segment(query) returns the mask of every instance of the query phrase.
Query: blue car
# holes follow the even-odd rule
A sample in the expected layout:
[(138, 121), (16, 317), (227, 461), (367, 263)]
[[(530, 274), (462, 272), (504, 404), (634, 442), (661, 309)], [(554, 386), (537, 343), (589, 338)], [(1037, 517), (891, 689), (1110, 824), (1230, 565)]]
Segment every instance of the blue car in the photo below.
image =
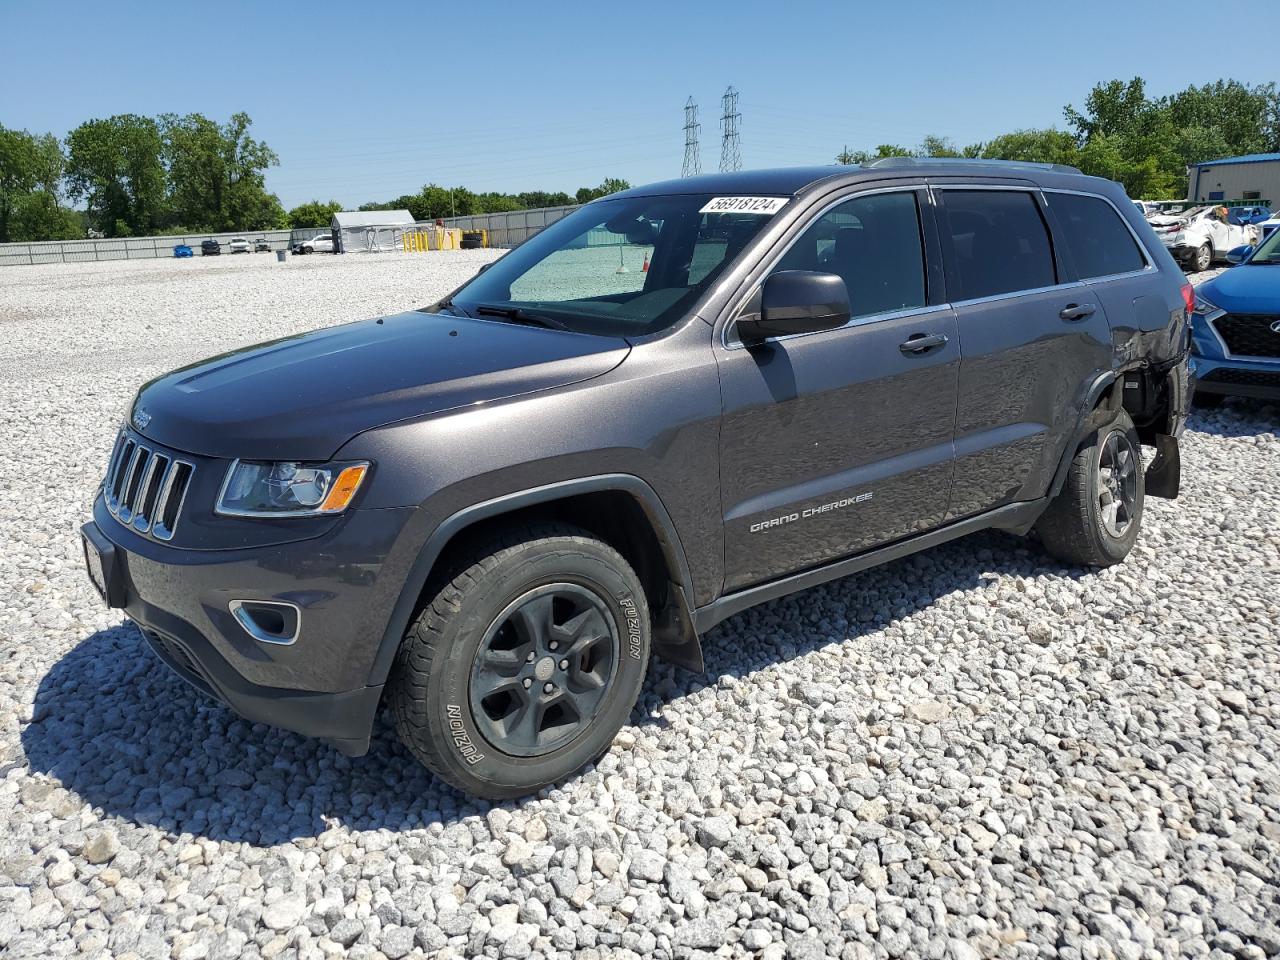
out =
[(1230, 251), (1227, 260), (1238, 265), (1197, 288), (1192, 323), (1194, 373), (1197, 379), (1196, 398), (1204, 405), (1216, 405), (1226, 394), (1280, 400), (1280, 230), (1272, 231), (1256, 248), (1245, 246)]
[(177, 258), (189, 258), (193, 256), (193, 250), (188, 244), (178, 244), (173, 247), (173, 255)]

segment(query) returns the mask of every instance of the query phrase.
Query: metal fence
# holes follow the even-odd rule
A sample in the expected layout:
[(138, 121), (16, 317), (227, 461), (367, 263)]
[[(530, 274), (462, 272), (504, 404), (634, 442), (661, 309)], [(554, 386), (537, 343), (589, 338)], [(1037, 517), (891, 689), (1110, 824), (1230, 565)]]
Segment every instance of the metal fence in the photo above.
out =
[(544, 228), (578, 209), (580, 204), (561, 206), (459, 217), (443, 218), (443, 224), (448, 227), (458, 227), (465, 231), (487, 230), (489, 247), (514, 247)]
[(265, 240), (273, 251), (288, 248), (293, 242), (320, 234), (328, 235), (328, 231), (319, 227), (302, 230), (281, 230), (227, 233), (196, 233), (181, 235), (145, 237), (56, 241), (0, 244), (0, 266), (52, 263), (144, 259), (172, 257), (175, 245), (186, 244), (199, 256), (201, 242), (210, 239), (217, 240), (224, 252), (231, 238), (242, 238), (248, 241), (252, 250), (256, 241)]
[[(326, 227), (309, 229), (224, 233), (191, 233), (185, 235), (0, 244), (0, 266), (52, 263), (163, 258), (173, 256), (173, 248), (179, 244), (187, 244), (197, 256), (201, 242), (210, 239), (217, 240), (224, 251), (232, 238), (248, 239), (251, 249), (256, 241), (264, 238), (273, 251), (287, 248), (296, 241), (330, 233)], [(445, 218), (442, 224), (468, 231), (486, 231), (490, 247), (511, 247), (519, 244), (545, 227), (578, 209), (579, 205), (563, 206), (470, 216)], [(426, 222), (418, 226), (429, 229), (435, 222)]]

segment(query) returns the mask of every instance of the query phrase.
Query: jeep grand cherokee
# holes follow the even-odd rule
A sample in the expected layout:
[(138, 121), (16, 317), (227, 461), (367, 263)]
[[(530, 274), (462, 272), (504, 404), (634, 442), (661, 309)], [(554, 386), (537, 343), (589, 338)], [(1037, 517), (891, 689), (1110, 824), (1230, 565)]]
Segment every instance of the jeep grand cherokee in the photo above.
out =
[[(1145, 494), (1177, 496), (1179, 436), (1186, 416), (1189, 285), (1119, 186), (1067, 168), (990, 162), (892, 161), (869, 166), (715, 174), (630, 190), (588, 204), (505, 255), (447, 298), (421, 310), (318, 331), (219, 356), (156, 379), (138, 391), (83, 534), (88, 571), (109, 604), (124, 609), (174, 671), (244, 716), (325, 739), (352, 756), (367, 751), (374, 712), (386, 702), (410, 751), (451, 785), (489, 798), (523, 795), (568, 776), (603, 753), (634, 706), (651, 651), (700, 671), (699, 635), (740, 609), (986, 528), (1037, 533), (1046, 550), (1069, 564), (1103, 566), (1123, 560), (1139, 533)], [(1144, 471), (1141, 446), (1156, 448)]]

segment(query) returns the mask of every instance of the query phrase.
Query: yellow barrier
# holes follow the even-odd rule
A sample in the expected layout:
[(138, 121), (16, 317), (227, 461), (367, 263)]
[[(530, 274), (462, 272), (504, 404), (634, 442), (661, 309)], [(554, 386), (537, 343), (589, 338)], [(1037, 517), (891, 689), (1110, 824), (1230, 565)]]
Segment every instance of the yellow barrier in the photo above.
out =
[[(402, 234), (402, 248), (404, 252), (424, 252), (430, 250), (461, 250), (462, 231), (457, 228), (448, 228), (434, 227), (427, 230), (407, 231)], [(484, 235), (483, 244), (487, 247), (487, 231), (483, 231)]]

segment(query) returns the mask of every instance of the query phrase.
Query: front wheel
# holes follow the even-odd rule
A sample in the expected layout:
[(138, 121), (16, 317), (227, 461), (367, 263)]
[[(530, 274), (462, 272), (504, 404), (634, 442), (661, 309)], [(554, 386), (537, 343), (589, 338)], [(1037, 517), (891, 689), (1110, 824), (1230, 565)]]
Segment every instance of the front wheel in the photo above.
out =
[(1038, 521), (1036, 528), (1042, 542), (1050, 554), (1067, 563), (1103, 567), (1122, 561), (1130, 551), (1138, 535), (1144, 506), (1145, 486), (1139, 439), (1129, 415), (1121, 409), (1110, 423), (1100, 428), (1079, 450), (1072, 461), (1063, 487)]
[(641, 688), (649, 658), (650, 628), (646, 598), (636, 574), (618, 552), (582, 530), (560, 524), (541, 524), (484, 544), (461, 556), (429, 590), (431, 598), (402, 641), (389, 687), (389, 698), (399, 736), (414, 755), (435, 774), (462, 791), (489, 799), (521, 797), (568, 777), (603, 754), (630, 713)]

